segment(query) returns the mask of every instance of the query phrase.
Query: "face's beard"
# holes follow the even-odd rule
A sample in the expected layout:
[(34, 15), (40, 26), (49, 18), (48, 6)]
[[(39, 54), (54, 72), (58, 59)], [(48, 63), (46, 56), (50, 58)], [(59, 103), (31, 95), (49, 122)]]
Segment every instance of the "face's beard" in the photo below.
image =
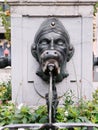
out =
[(48, 75), (50, 71), (53, 72), (54, 75), (56, 75), (60, 74), (60, 69), (59, 64), (56, 60), (52, 59), (48, 60), (47, 60), (42, 67), (43, 72)]

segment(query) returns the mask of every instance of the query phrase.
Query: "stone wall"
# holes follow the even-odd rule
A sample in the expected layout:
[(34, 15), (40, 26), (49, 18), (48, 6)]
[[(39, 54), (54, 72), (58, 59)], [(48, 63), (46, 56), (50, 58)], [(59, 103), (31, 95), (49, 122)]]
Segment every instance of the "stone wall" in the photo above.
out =
[(82, 97), (85, 97), (89, 99), (91, 98), (93, 88), (92, 81), (92, 52), (93, 30), (93, 4), (97, 1), (95, 0), (65, 0), (40, 0), (42, 1), (34, 0), (20, 0), (22, 1), (16, 0), (10, 0), (11, 2), (11, 18), (12, 44), (12, 81), (13, 91), (12, 89), (13, 100), (17, 101), (17, 103), (25, 103), (29, 105), (36, 105), (34, 106), (40, 105), (46, 103), (45, 98), (41, 98), (38, 94), (38, 92), (43, 96), (45, 96), (46, 92), (48, 91), (49, 85), (42, 81), (36, 74), (36, 70), (38, 69), (39, 65), (31, 54), (31, 44), (33, 43), (35, 34), (41, 24), (47, 17), (54, 16), (60, 19), (60, 20), (64, 25), (70, 36), (71, 43), (72, 43), (75, 48), (75, 53), (71, 61), (67, 64), (67, 69), (69, 73), (69, 77), (62, 82), (58, 84), (56, 84), (59, 97), (60, 96), (62, 96), (67, 90), (72, 89), (75, 94), (76, 98), (78, 99)]

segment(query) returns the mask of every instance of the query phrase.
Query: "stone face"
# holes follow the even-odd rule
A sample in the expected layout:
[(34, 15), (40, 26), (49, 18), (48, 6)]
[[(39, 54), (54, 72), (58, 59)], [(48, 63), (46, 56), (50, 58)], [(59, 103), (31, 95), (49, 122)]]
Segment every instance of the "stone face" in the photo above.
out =
[[(49, 85), (43, 81), (36, 75), (36, 71), (39, 66), (38, 62), (35, 60), (31, 53), (31, 46), (34, 41), (34, 37), (40, 25), (47, 17), (54, 16), (58, 18), (64, 25), (69, 34), (71, 42), (75, 48), (75, 53), (72, 59), (68, 64), (67, 66), (67, 70), (69, 74), (69, 77), (61, 82), (57, 84), (56, 84), (59, 97), (60, 96), (62, 96), (67, 90), (72, 89), (75, 94), (76, 98), (84, 97), (91, 98), (92, 88), (93, 90), (92, 83), (92, 49), (93, 29), (92, 31), (93, 23), (93, 5), (96, 1), (92, 0), (88, 1), (80, 0), (82, 1), (74, 0), (66, 0), (68, 1), (62, 0), (55, 0), (50, 0), (45, 1), (45, 0), (38, 2), (37, 0), (30, 0), (26, 1), (20, 0), (22, 1), (11, 0), (11, 18), (12, 44), (12, 79), (13, 91), (12, 96), (13, 94), (13, 100), (17, 102), (18, 104), (20, 103), (24, 103), (28, 105), (36, 105), (34, 106), (45, 104), (45, 98), (44, 100), (45, 95), (48, 91)], [(39, 97), (41, 95), (43, 98)]]

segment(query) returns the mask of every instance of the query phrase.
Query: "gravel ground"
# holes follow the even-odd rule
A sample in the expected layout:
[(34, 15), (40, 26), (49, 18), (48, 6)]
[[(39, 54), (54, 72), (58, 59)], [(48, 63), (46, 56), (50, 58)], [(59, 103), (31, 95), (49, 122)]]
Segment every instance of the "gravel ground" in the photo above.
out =
[(0, 82), (5, 82), (9, 80), (11, 80), (11, 67), (7, 67), (3, 69), (0, 69)]

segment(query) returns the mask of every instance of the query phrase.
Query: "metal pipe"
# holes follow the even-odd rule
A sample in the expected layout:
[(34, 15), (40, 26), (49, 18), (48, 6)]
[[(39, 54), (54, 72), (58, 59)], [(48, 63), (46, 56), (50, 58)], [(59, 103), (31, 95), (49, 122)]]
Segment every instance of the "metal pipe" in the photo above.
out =
[(53, 97), (52, 88), (52, 72), (51, 71), (49, 72), (50, 76), (50, 81), (49, 94), (49, 123), (52, 123), (52, 101)]

